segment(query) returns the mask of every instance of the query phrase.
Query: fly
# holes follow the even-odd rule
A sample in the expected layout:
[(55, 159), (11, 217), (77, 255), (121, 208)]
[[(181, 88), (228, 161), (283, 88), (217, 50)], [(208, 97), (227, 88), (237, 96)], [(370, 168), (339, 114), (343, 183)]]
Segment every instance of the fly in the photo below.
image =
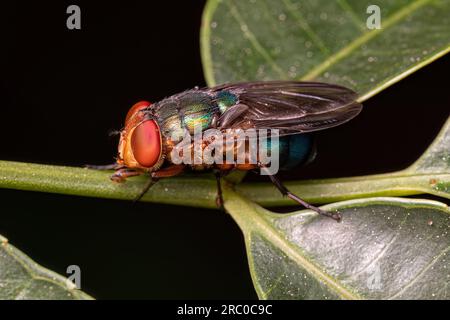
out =
[[(178, 175), (187, 169), (198, 170), (214, 170), (217, 178), (218, 191), (217, 202), (220, 207), (223, 203), (220, 186), (220, 178), (233, 170), (267, 170), (267, 164), (263, 164), (258, 157), (256, 161), (232, 162), (207, 164), (203, 158), (196, 162), (186, 164), (175, 161), (173, 151), (182, 145), (185, 135), (194, 136), (195, 127), (204, 132), (211, 129), (237, 136), (244, 129), (277, 131), (279, 135), (278, 145), (280, 170), (288, 170), (303, 164), (313, 157), (313, 143), (309, 133), (337, 126), (348, 121), (358, 115), (362, 107), (356, 100), (357, 94), (348, 88), (331, 84), (312, 82), (278, 81), (249, 82), (220, 85), (212, 88), (195, 88), (169, 97), (153, 104), (146, 101), (137, 102), (128, 112), (124, 127), (120, 132), (117, 161), (113, 165), (92, 167), (99, 169), (116, 169), (111, 178), (115, 182), (124, 182), (128, 177), (149, 174), (149, 179), (138, 200), (160, 179)], [(269, 178), (280, 192), (299, 204), (320, 214), (338, 220), (342, 219), (338, 212), (326, 212), (309, 204), (288, 190), (274, 174), (269, 174)], [(212, 141), (204, 139), (200, 148), (206, 148)], [(220, 152), (226, 153), (229, 148), (225, 145)], [(248, 160), (250, 155), (246, 154), (244, 158)]]

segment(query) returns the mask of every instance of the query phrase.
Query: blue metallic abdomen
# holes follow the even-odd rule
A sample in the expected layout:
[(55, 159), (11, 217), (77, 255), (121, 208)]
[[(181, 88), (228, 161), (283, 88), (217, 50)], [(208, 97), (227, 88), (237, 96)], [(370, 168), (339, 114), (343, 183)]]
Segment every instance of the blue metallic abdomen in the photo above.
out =
[(289, 170), (306, 163), (313, 155), (313, 137), (308, 134), (297, 134), (293, 135), (283, 136), (279, 138), (279, 148), (280, 166), (280, 170)]

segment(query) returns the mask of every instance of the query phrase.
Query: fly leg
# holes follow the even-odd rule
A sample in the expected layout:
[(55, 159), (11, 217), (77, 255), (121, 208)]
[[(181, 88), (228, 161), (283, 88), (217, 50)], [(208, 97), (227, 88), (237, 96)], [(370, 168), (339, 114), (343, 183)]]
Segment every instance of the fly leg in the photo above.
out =
[(112, 181), (122, 183), (120, 182), (124, 182), (127, 178), (134, 176), (137, 176), (142, 174), (144, 172), (134, 170), (132, 169), (124, 168), (120, 168), (115, 171), (115, 172), (110, 178)]
[(333, 219), (337, 221), (340, 221), (342, 217), (341, 216), (339, 212), (335, 212), (333, 213), (324, 211), (312, 205), (311, 205), (294, 194), (287, 189), (278, 178), (273, 175), (269, 175), (269, 179), (270, 178), (272, 182), (283, 195), (288, 197), (306, 208), (314, 211), (321, 215), (332, 218)]
[(138, 196), (134, 199), (134, 203), (139, 201), (153, 185), (158, 182), (159, 179), (151, 176), (150, 177), (146, 183), (144, 187)]
[(168, 167), (151, 173), (149, 179), (145, 185), (141, 192), (138, 196), (134, 201), (135, 202), (139, 201), (154, 184), (160, 180), (160, 178), (163, 178), (175, 176), (181, 173), (184, 169), (184, 165), (173, 165)]
[(89, 169), (100, 170), (117, 170), (121, 168), (123, 168), (123, 166), (118, 164), (119, 163), (111, 163), (113, 164), (103, 165), (85, 165), (85, 167)]
[(219, 209), (224, 210), (224, 204), (222, 192), (221, 181), (222, 176), (223, 178), (223, 174), (221, 171), (217, 170), (218, 171), (214, 171), (215, 177), (216, 177), (217, 187), (216, 204)]

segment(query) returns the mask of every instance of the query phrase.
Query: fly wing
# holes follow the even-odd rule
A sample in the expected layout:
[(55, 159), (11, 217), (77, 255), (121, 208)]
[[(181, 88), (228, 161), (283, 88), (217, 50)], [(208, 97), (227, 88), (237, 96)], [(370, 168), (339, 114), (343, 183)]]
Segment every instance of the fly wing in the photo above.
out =
[(337, 85), (322, 83), (286, 81), (271, 81), (267, 82), (251, 82), (221, 85), (210, 89), (213, 94), (224, 90), (230, 92), (238, 97), (237, 103), (226, 110), (219, 119), (219, 128), (254, 128), (279, 129), (281, 134), (292, 134), (315, 131), (333, 127), (346, 122), (358, 115), (362, 107), (356, 100), (357, 94), (351, 90)]

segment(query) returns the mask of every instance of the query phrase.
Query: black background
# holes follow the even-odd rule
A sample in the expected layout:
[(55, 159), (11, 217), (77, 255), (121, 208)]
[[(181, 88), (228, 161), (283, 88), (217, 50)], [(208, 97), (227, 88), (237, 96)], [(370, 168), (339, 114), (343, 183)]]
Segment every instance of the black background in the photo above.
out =
[[(128, 107), (140, 100), (156, 101), (168, 95), (199, 85), (205, 86), (199, 51), (199, 32), (204, 1), (180, 1), (176, 2), (130, 1), (119, 4), (104, 1), (52, 3), (20, 2), (2, 5), (0, 16), (0, 95), (2, 142), (0, 146), (0, 159), (41, 163), (79, 166), (87, 163), (98, 164), (110, 163), (115, 154), (117, 138), (107, 136), (111, 130), (120, 129)], [(142, 203), (132, 206), (127, 202), (0, 189), (0, 233), (39, 263), (63, 275), (68, 265), (77, 264), (82, 268), (82, 289), (97, 298), (256, 298), (248, 271), (242, 236), (238, 228), (229, 216), (218, 211)], [(450, 100), (449, 87), (450, 56), (437, 61), (366, 102), (364, 110), (359, 117), (347, 124), (318, 134), (319, 155), (315, 163), (289, 174), (289, 178), (316, 178), (378, 173), (401, 169), (414, 161), (430, 143), (448, 116)], [(71, 31), (66, 28), (66, 7), (77, 3), (82, 9), (82, 30)]]

